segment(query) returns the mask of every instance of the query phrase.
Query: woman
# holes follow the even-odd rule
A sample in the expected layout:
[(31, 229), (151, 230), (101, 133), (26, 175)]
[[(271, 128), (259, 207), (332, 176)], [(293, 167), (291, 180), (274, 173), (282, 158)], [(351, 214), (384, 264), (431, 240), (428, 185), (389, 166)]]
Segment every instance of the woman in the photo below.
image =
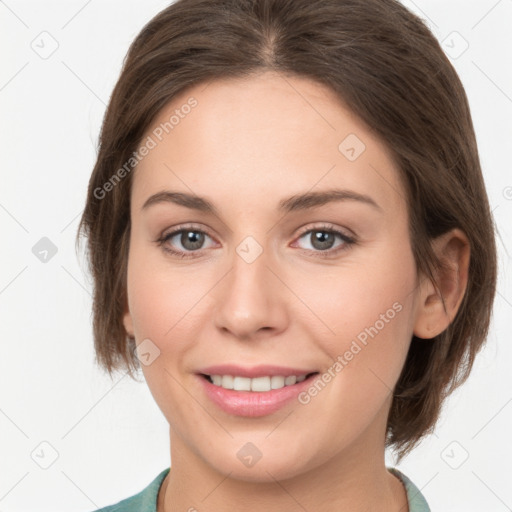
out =
[(99, 150), (79, 231), (87, 237), (94, 287), (94, 331), (97, 360), (107, 371), (141, 369), (153, 396), (169, 423), (172, 469), (164, 469), (143, 491), (102, 511), (342, 510), (429, 511), (427, 502), (409, 477), (384, 463), (386, 446), (403, 458), (435, 425), (444, 398), (466, 378), (487, 334), (496, 283), (496, 253), (493, 224), (483, 180), (468, 103), (458, 76), (424, 23), (394, 0), (178, 0), (151, 20), (132, 43), (103, 121)]

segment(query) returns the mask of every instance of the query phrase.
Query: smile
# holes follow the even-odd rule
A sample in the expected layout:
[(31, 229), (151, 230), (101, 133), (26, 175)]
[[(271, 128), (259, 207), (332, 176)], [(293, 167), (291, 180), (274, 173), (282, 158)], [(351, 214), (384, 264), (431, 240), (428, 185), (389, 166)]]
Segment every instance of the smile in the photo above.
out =
[(310, 371), (302, 369), (271, 366), (261, 366), (254, 368), (246, 368), (235, 365), (221, 365), (201, 369), (196, 375), (208, 401), (225, 413), (233, 416), (254, 418), (272, 414), (292, 403), (297, 404), (297, 396), (308, 387), (312, 385), (312, 381), (319, 375), (318, 371)]
[(213, 384), (228, 390), (242, 391), (263, 392), (279, 389), (299, 383), (303, 381), (312, 374), (297, 375), (284, 376), (280, 375), (266, 376), (251, 378), (239, 376), (225, 375), (203, 375)]

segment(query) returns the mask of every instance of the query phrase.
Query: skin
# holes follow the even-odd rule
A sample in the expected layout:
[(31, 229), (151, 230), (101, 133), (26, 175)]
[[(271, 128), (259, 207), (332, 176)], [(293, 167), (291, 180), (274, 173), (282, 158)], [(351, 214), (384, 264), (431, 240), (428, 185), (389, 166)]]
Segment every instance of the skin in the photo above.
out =
[[(455, 229), (434, 242), (436, 251), (451, 267), (436, 277), (447, 308), (431, 282), (417, 274), (409, 239), (405, 192), (388, 148), (329, 89), (309, 79), (266, 72), (250, 78), (218, 80), (193, 86), (169, 103), (154, 120), (146, 136), (192, 96), (199, 102), (138, 165), (133, 176), (125, 329), (139, 343), (149, 338), (161, 353), (142, 370), (152, 394), (169, 423), (172, 469), (159, 491), (158, 512), (197, 511), (237, 511), (408, 511), (405, 491), (399, 480), (386, 469), (384, 455), (386, 420), (395, 387), (413, 334), (428, 340), (443, 331), (453, 319), (462, 300), (467, 281), (469, 250), (466, 235)], [(250, 419), (227, 414), (207, 399), (195, 373), (200, 367), (220, 363), (275, 364), (325, 372), (366, 327), (373, 326), (397, 301), (402, 308), (307, 405), (295, 401), (271, 415)], [(353, 200), (333, 202), (312, 209), (284, 214), (276, 209), (279, 201), (295, 194), (334, 188), (348, 189), (370, 196), (381, 209)], [(217, 216), (167, 202), (141, 208), (150, 196), (165, 189), (203, 196), (216, 206)], [(349, 246), (335, 234), (327, 259), (321, 256), (322, 248), (306, 230), (315, 229), (325, 234), (324, 222), (357, 240)], [(155, 240), (188, 222), (207, 235), (197, 250), (178, 234), (161, 245)], [(357, 159), (351, 162), (337, 147), (350, 134), (355, 134), (367, 147)], [(255, 239), (263, 251), (250, 265), (235, 250), (248, 235)], [(263, 454), (253, 467), (243, 465), (235, 454), (249, 441)], [(167, 246), (196, 256), (182, 259), (163, 250)]]

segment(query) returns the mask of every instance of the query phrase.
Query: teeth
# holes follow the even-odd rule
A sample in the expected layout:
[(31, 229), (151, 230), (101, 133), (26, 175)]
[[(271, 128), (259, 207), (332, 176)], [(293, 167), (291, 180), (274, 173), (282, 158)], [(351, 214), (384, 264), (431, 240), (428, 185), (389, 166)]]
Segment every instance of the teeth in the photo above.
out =
[(285, 377), (281, 376), (273, 376), (270, 378), (271, 384), (271, 388), (274, 389), (279, 389), (285, 386)]
[(234, 378), (231, 376), (227, 375), (225, 376), (217, 376), (220, 378), (220, 382), (218, 385), (223, 387), (226, 389), (233, 389), (234, 387)]
[(249, 378), (237, 376), (225, 375), (212, 375), (210, 377), (214, 385), (222, 387), (226, 389), (238, 391), (266, 392), (275, 389), (279, 389), (283, 387), (293, 385), (296, 383), (304, 381), (306, 377), (306, 375), (283, 377), (285, 376), (266, 376), (254, 378)]
[[(218, 386), (222, 386), (223, 377), (218, 375), (212, 375), (211, 378), (214, 384)], [(227, 377), (229, 376), (226, 376), (226, 385), (227, 383)], [(227, 388), (227, 385), (223, 386)]]
[(233, 389), (237, 391), (250, 391), (251, 389), (251, 379), (249, 378), (235, 376), (233, 380)]
[(292, 385), (296, 383), (296, 376), (289, 376), (285, 378), (285, 385)]
[(262, 376), (264, 377), (260, 377), (251, 379), (246, 379), (250, 381), (250, 387), (251, 391), (257, 392), (261, 392), (270, 391), (271, 389), (271, 378), (266, 376)]

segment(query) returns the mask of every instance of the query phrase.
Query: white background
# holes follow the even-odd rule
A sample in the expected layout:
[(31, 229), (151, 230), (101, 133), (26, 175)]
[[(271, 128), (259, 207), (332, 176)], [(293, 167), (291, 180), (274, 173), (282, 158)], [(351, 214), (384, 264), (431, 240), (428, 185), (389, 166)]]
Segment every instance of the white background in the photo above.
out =
[[(2, 62), (0, 71), (1, 155), (0, 221), (2, 238), (0, 274), (0, 511), (87, 511), (121, 500), (141, 490), (170, 463), (167, 425), (142, 378), (139, 384), (120, 374), (112, 381), (94, 365), (91, 326), (91, 284), (83, 259), (75, 254), (74, 239), (94, 161), (101, 120), (129, 44), (148, 20), (167, 5), (168, 1), (38, 1), (8, 0), (0, 3)], [(511, 252), (512, 181), (510, 149), (512, 142), (512, 0), (404, 0), (405, 5), (425, 19), (448, 53), (463, 82), (470, 101), (489, 196), (499, 234), (500, 275), (491, 334), (468, 382), (449, 399), (435, 432), (398, 466), (423, 492), (433, 511), (512, 511), (512, 448), (510, 440), (512, 409), (510, 318), (512, 314)], [(48, 237), (59, 250), (47, 263), (41, 262), (31, 250), (42, 237)], [(59, 45), (53, 54), (43, 59), (32, 47), (49, 48)], [(50, 464), (53, 451), (59, 456), (47, 470), (38, 464)], [(458, 57), (465, 41), (470, 47)], [(391, 454), (387, 465), (394, 465)]]

